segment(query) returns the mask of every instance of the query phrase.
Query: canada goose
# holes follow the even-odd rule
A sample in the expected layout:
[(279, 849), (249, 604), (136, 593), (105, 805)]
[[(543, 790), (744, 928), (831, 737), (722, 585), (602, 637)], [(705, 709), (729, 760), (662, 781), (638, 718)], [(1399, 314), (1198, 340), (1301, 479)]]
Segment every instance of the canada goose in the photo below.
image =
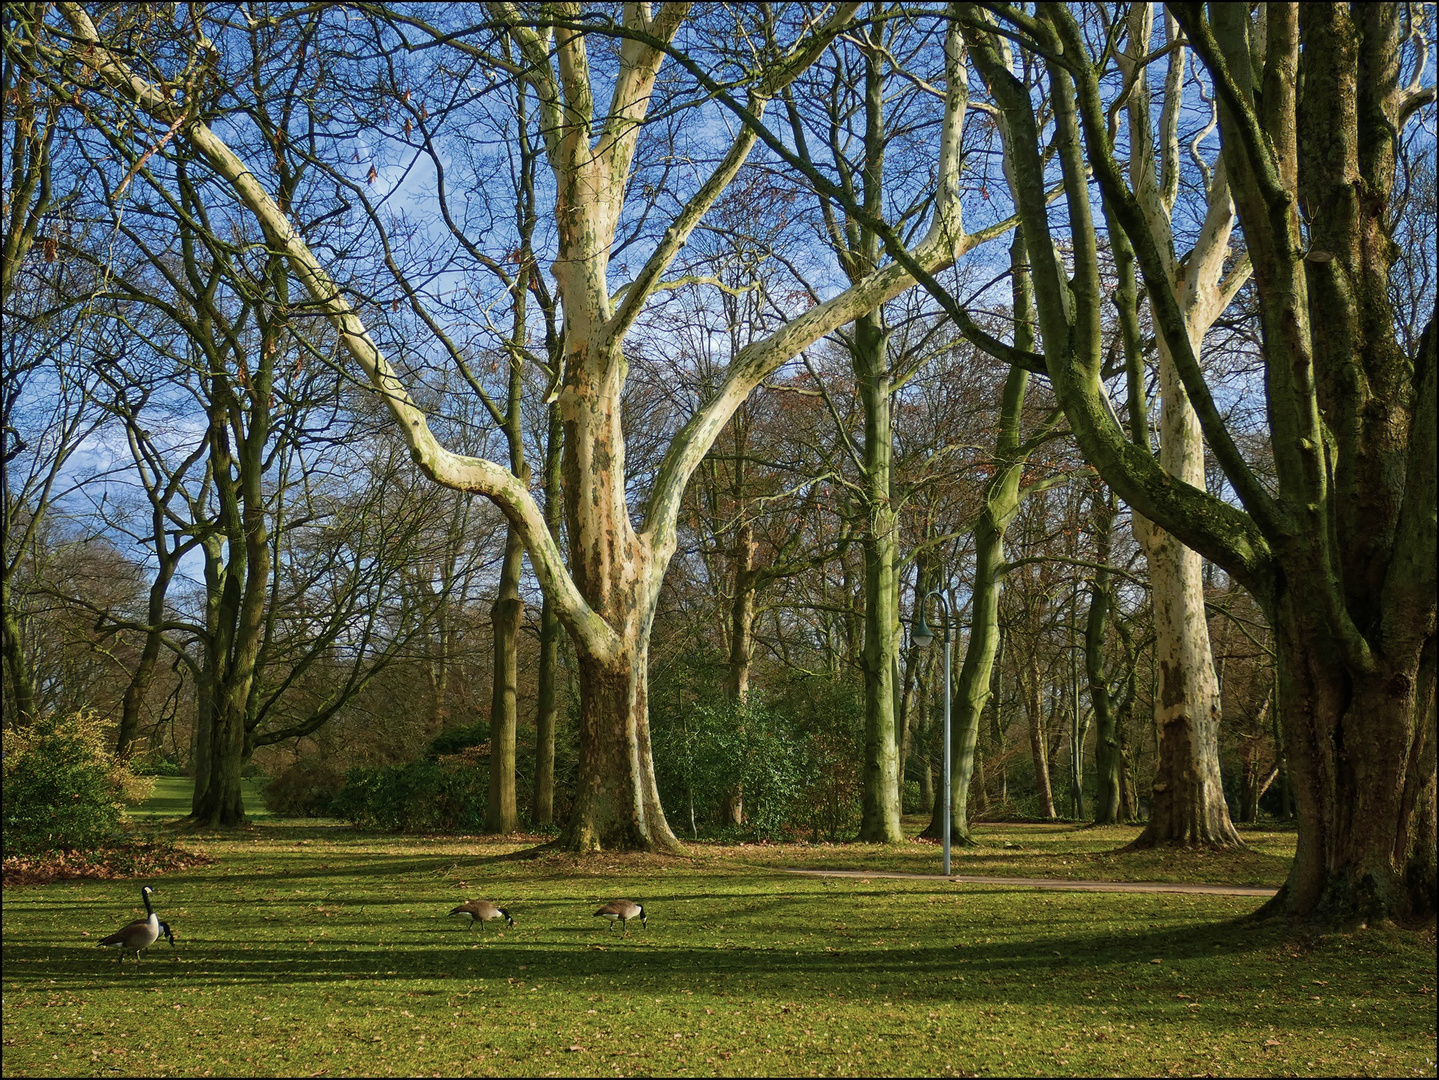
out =
[(98, 942), (99, 946), (116, 947), (119, 951), (119, 959), (122, 964), (125, 954), (133, 951), (138, 965), (141, 952), (149, 948), (160, 937), (161, 927), (165, 925), (165, 931), (173, 946), (174, 941), (167, 925), (160, 922), (150, 903), (151, 887), (147, 885), (142, 888), (142, 896), (147, 912), (147, 918), (135, 920), (118, 931)]
[(502, 917), (512, 929), (515, 925), (515, 921), (505, 909), (501, 909), (486, 901), (480, 900), (470, 900), (456, 907), (450, 911), (450, 915), (464, 915), (470, 918), (466, 929), (471, 929), (476, 922), (484, 923), (486, 921)]
[(639, 918), (647, 930), (646, 914), (644, 907), (627, 900), (617, 900), (604, 905), (594, 913), (594, 917), (603, 917), (609, 920), (609, 928), (611, 932), (616, 919), (620, 922), (627, 934), (627, 921), (634, 918)]

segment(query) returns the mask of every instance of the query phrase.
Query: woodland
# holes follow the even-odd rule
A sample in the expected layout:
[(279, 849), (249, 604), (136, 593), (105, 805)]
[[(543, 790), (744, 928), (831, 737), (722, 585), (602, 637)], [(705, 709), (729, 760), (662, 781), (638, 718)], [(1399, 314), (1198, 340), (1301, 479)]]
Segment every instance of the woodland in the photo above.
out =
[(1290, 822), (1296, 857), (1268, 913), (1333, 925), (1433, 918), (1436, 902), (1436, 274), (1434, 5), (1408, 4), (7, 3), (4, 8), (3, 695), (6, 742), (58, 717), (82, 717), (135, 769), (193, 777), (191, 821), (209, 828), (245, 822), (244, 779), (263, 774), (274, 806), (391, 829), (539, 835), (558, 850), (680, 853), (703, 836), (905, 844), (902, 816), (923, 813), (941, 837), (944, 693), (953, 719), (951, 841), (983, 819), (1145, 823), (1135, 846), (1239, 847), (1246, 822)]

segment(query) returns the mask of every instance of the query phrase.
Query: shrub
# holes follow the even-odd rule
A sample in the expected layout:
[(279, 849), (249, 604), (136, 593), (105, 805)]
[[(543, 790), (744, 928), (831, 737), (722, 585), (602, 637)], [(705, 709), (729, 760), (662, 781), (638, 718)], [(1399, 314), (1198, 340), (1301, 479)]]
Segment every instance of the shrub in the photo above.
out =
[(922, 812), (921, 786), (918, 780), (904, 780), (902, 786), (902, 813), (908, 815), (918, 814)]
[(861, 814), (862, 786), (861, 764), (864, 750), (864, 708), (861, 693), (847, 683), (808, 679), (795, 683), (789, 695), (798, 728), (804, 738), (810, 769), (802, 803), (806, 811), (806, 824), (813, 839), (834, 842), (851, 837), (857, 829)]
[(346, 774), (343, 787), (331, 804), (331, 812), (359, 827), (401, 832), (474, 832), (483, 829), (488, 795), (488, 772), (461, 757), (442, 760), (420, 760), (405, 765), (374, 768), (353, 767)]
[(131, 770), (136, 776), (176, 778), (185, 776), (186, 774), (180, 762), (161, 753), (157, 752), (142, 758), (136, 758), (131, 765)]
[(487, 744), (490, 737), (488, 723), (481, 721), (472, 725), (452, 728), (442, 732), (433, 739), (426, 752), (426, 757), (434, 760), (446, 755), (453, 755), (465, 750)]
[(312, 756), (300, 758), (268, 783), (263, 791), (266, 805), (271, 812), (281, 816), (307, 818), (333, 816), (333, 802), (344, 786), (345, 778), (341, 771), (330, 762)]
[(804, 820), (803, 800), (807, 779), (814, 771), (803, 741), (790, 719), (774, 711), (757, 691), (741, 702), (695, 707), (656, 736), (654, 752), (667, 792), (664, 798), (682, 815), (692, 815), (693, 828), (698, 828), (701, 809), (705, 817), (740, 785), (743, 800), (746, 832), (758, 839), (779, 839)]
[(142, 801), (149, 794), (152, 782), (134, 775), (126, 763), (115, 758), (108, 750), (105, 726), (97, 714), (86, 712), (60, 717), (42, 717), (27, 729), (8, 732), (5, 738), (3, 799), (3, 837), (7, 854), (27, 854), (98, 846), (117, 834), (122, 803)]

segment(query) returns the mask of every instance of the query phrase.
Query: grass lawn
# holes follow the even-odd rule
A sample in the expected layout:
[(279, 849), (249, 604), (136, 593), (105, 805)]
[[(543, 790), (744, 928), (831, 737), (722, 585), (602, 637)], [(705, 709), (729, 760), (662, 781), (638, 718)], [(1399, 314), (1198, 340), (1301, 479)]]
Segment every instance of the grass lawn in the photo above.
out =
[[(799, 865), (924, 874), (938, 868), (938, 848), (922, 844), (901, 852), (863, 846), (695, 846), (695, 858), (519, 856), (524, 846), (472, 838), (395, 838), (272, 820), (229, 834), (184, 834), (181, 844), (219, 861), (154, 879), (156, 909), (176, 930), (178, 950), (160, 942), (137, 968), (92, 945), (142, 910), (138, 881), (82, 881), (6, 889), (3, 919), (3, 1075), (330, 1074), (1212, 1074), (1435, 1075), (1434, 931), (1379, 930), (1304, 940), (1240, 921), (1261, 902), (1249, 897), (1051, 892), (930, 880), (802, 877), (785, 872)], [(1251, 833), (1254, 850), (1242, 856), (1157, 857), (1104, 855), (1135, 832), (1064, 826), (981, 827), (982, 847), (956, 852), (955, 872), (1096, 878), (1278, 881), (1293, 835)], [(468, 896), (508, 906), (519, 925), (470, 930), (445, 912)], [(591, 912), (617, 896), (645, 904), (650, 925), (612, 932)]]
[[(187, 777), (155, 777), (153, 789), (149, 798), (142, 805), (126, 809), (128, 817), (146, 822), (182, 818), (190, 813), (194, 788), (194, 780)], [(263, 792), (266, 780), (258, 778), (241, 779), (245, 809), (248, 816), (255, 822), (274, 821), (274, 817), (265, 807)]]

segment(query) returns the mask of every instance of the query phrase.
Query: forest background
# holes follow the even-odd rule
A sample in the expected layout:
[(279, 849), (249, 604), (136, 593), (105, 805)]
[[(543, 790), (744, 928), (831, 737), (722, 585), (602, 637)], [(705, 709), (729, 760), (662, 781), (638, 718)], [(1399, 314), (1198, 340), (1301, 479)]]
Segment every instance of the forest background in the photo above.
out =
[(1300, 852), (1275, 909), (1340, 920), (1434, 912), (1434, 86), (1425, 66), (1435, 8), (1148, 5), (526, 6), (487, 6), (18, 4), (5, 7), (4, 703), (7, 737), (83, 713), (123, 757), (195, 777), (193, 819), (209, 825), (243, 821), (242, 774), (264, 771), (275, 806), (396, 829), (553, 832), (563, 847), (682, 850), (682, 838), (731, 833), (900, 842), (902, 812), (932, 813), (937, 837), (943, 649), (914, 645), (916, 614), (954, 634), (954, 840), (977, 815), (1148, 821), (1139, 843), (1239, 844), (1233, 820), (1295, 819)]

